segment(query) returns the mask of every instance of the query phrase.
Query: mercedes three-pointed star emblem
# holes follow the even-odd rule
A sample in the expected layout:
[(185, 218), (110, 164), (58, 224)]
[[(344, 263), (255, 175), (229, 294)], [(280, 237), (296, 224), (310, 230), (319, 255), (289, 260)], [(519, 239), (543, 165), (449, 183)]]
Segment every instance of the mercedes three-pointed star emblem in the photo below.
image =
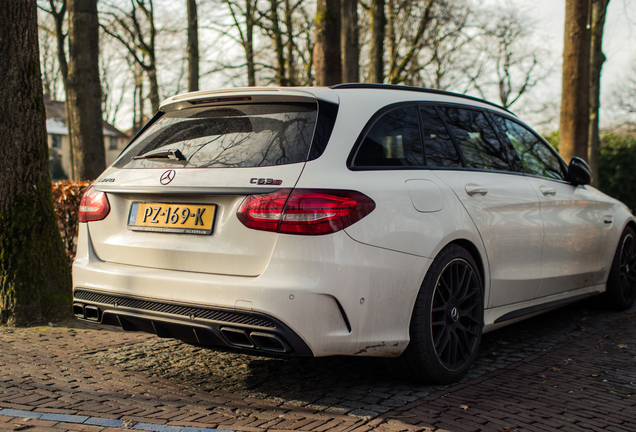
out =
[(167, 170), (162, 174), (160, 178), (160, 182), (162, 185), (166, 185), (170, 183), (175, 177), (176, 175), (176, 171), (174, 170)]

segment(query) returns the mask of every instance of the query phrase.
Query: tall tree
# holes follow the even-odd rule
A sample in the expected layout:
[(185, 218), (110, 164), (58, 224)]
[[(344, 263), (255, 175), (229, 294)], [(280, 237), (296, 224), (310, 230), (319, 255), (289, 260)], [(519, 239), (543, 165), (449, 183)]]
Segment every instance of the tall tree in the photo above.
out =
[[(418, 3), (408, 2), (407, 7), (420, 10), (420, 15), (417, 20), (416, 31), (409, 39), (409, 45), (404, 55), (400, 58), (398, 54), (397, 45), (394, 41), (391, 44), (390, 61), (388, 75), (388, 79), (391, 84), (398, 84), (404, 81), (407, 68), (421, 49), (423, 39), (428, 28), (433, 22), (434, 18), (432, 15), (433, 7), (436, 6), (436, 0), (425, 0), (424, 5)], [(393, 22), (390, 27), (390, 33), (395, 36), (395, 23)], [(394, 17), (396, 12), (395, 8), (391, 8), (391, 16)], [(388, 0), (391, 4), (393, 0)]]
[(317, 0), (316, 11), (315, 30), (316, 36), (313, 55), (314, 60), (316, 86), (327, 86), (341, 83), (342, 80), (341, 75), (342, 71), (341, 62), (340, 37), (340, 0)]
[(598, 170), (599, 146), (600, 139), (599, 134), (600, 83), (601, 73), (602, 66), (606, 58), (602, 51), (602, 39), (607, 7), (610, 0), (592, 0), (591, 34), (590, 75), (590, 107), (589, 126), (588, 149), (588, 162), (594, 174), (592, 185), (598, 187), (599, 183)]
[(256, 0), (245, 0), (243, 8), (239, 0), (225, 0), (230, 12), (234, 26), (237, 30), (239, 34), (239, 41), (244, 50), (246, 62), (245, 65), (247, 69), (247, 82), (248, 86), (256, 86), (256, 80), (255, 56), (254, 47), (254, 29), (257, 23), (256, 14)]
[(341, 0), (341, 45), (342, 67), (342, 82), (349, 83), (360, 82), (359, 73), (359, 34), (358, 13), (357, 8), (358, 4), (357, 0)]
[[(54, 20), (54, 28), (57, 44), (57, 57), (61, 75), (64, 86), (65, 98), (65, 107), (68, 120), (69, 116), (68, 77), (68, 68), (66, 44), (66, 40), (68, 35), (64, 30), (64, 25), (66, 17), (67, 7), (67, 0), (48, 0), (49, 9), (40, 5), (41, 9), (51, 14)], [(71, 169), (70, 177), (76, 179), (75, 171), (73, 142), (74, 142), (73, 132), (67, 127), (70, 145)]]
[(484, 99), (488, 99), (488, 90), (496, 88), (500, 103), (504, 108), (508, 109), (541, 80), (549, 76), (550, 70), (542, 65), (542, 60), (548, 57), (544, 49), (538, 46), (532, 39), (535, 33), (535, 25), (530, 16), (517, 6), (511, 4), (506, 7), (493, 11), (486, 9), (479, 27), (482, 33), (477, 40), (481, 61), (477, 61), (466, 73), (472, 85)]
[(156, 42), (157, 30), (155, 22), (154, 5), (153, 0), (131, 0), (131, 10), (125, 10), (116, 5), (112, 5), (102, 14), (110, 17), (110, 21), (102, 25), (104, 31), (122, 44), (142, 70), (146, 73), (149, 83), (148, 99), (150, 99), (152, 111), (155, 112), (159, 109), (160, 99), (157, 72)]
[(188, 91), (199, 91), (199, 53), (198, 30), (198, 24), (197, 5), (196, 0), (187, 0), (187, 7), (188, 25), (187, 29), (188, 39), (187, 51), (188, 57)]
[(66, 39), (67, 35), (64, 31), (64, 25), (67, 8), (67, 0), (48, 0), (49, 10), (45, 7), (39, 7), (43, 10), (49, 13), (53, 17), (54, 23), (54, 31), (57, 43), (57, 56), (61, 75), (65, 86), (68, 72), (68, 67), (66, 57)]
[(587, 160), (588, 152), (589, 117), (590, 85), (590, 44), (591, 32), (588, 26), (590, 15), (589, 10), (590, 0), (566, 0), (564, 43), (562, 75), (562, 91), (560, 115), (560, 152), (567, 163), (574, 156)]
[(285, 60), (282, 30), (280, 26), (279, 11), (280, 0), (269, 0), (270, 7), (268, 17), (270, 22), (269, 29), (274, 45), (276, 61), (276, 83), (281, 86), (288, 86), (285, 68)]
[(103, 125), (101, 105), (102, 99), (101, 86), (99, 72), (99, 25), (97, 7), (97, 0), (68, 0), (69, 24), (69, 66), (67, 82), (67, 99), (68, 113), (67, 126), (72, 137), (74, 177), (81, 180), (92, 180), (97, 178), (105, 168), (106, 164), (103, 131)]
[(386, 30), (385, 0), (372, 0), (368, 10), (370, 22), (370, 37), (369, 60), (369, 76), (368, 81), (372, 83), (384, 83), (384, 42)]
[(0, 22), (0, 80), (0, 170), (0, 275), (0, 324), (25, 325), (44, 322), (69, 316), (71, 301), (71, 279), (68, 261), (60, 235), (53, 206), (49, 169), (45, 114), (38, 51), (36, 2), (20, 0), (4, 0)]

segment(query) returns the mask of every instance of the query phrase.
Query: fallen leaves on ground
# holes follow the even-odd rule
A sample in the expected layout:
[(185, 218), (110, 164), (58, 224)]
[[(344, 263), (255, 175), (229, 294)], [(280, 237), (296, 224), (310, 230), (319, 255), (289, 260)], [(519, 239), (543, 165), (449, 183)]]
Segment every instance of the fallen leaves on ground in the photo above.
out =
[(464, 410), (468, 410), (469, 407), (466, 405), (460, 405), (460, 409), (461, 408)]
[(560, 368), (555, 366), (551, 367), (549, 370), (553, 371), (557, 372), (555, 371), (560, 371)]

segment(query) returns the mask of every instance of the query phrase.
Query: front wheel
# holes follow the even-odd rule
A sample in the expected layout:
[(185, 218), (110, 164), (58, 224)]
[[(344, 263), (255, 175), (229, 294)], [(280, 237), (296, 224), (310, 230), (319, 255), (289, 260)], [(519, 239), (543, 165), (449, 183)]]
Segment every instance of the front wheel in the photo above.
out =
[(611, 309), (622, 310), (630, 308), (633, 304), (636, 298), (636, 235), (634, 231), (631, 227), (626, 227), (619, 241), (608, 279), (605, 297), (606, 302)]
[(394, 374), (401, 378), (434, 384), (445, 384), (458, 381), (467, 372), (477, 355), (483, 327), (483, 290), (478, 268), (472, 256), (463, 248), (457, 245), (449, 245), (439, 253), (429, 269), (420, 289), (413, 312), (410, 325), (410, 342), (405, 351), (397, 359), (388, 359), (386, 363)]

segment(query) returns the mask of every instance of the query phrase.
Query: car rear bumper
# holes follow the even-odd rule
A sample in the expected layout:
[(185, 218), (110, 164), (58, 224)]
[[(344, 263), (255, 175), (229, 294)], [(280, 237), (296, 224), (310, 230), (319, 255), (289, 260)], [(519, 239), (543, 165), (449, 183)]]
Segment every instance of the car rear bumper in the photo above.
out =
[(205, 346), (226, 346), (259, 352), (306, 356), (349, 355), (382, 356), (398, 356), (409, 342), (408, 328), (414, 303), (430, 259), (366, 245), (354, 241), (344, 232), (314, 237), (279, 235), (272, 257), (264, 272), (256, 277), (229, 276), (124, 265), (102, 261), (94, 252), (86, 224), (80, 224), (79, 245), (73, 270), (74, 286), (74, 310), (79, 318), (119, 326), (126, 330), (144, 331)]
[(178, 339), (188, 343), (209, 347), (227, 347), (253, 351), (286, 355), (311, 356), (312, 352), (304, 341), (283, 323), (276, 319), (263, 314), (208, 307), (204, 308), (190, 305), (125, 296), (75, 287), (74, 292), (73, 312), (77, 318), (102, 324), (118, 326), (127, 331), (138, 331), (155, 334), (160, 337)]

